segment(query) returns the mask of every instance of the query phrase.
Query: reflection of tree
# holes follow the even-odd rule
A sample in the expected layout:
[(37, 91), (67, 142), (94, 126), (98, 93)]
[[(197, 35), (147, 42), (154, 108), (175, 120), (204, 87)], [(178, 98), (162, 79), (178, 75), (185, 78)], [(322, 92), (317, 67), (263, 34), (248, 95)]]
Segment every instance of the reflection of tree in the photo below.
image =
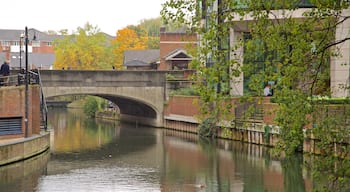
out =
[(218, 191), (222, 192), (226, 191), (230, 191), (230, 179), (228, 174), (228, 177), (224, 177), (222, 173), (221, 172), (221, 165), (219, 156), (215, 139), (212, 139), (201, 137), (200, 136), (198, 142), (208, 159), (208, 164), (209, 166), (207, 170), (206, 176), (206, 180), (211, 181), (216, 181), (217, 183), (217, 189), (215, 189), (215, 186), (210, 182), (206, 182), (208, 186), (206, 186), (206, 190), (209, 191)]
[(323, 191), (327, 192), (331, 192), (335, 191), (340, 192), (346, 192), (350, 191), (350, 186), (349, 182), (350, 178), (350, 160), (348, 159), (341, 158), (331, 155), (327, 156), (317, 156), (313, 157), (311, 162), (309, 162), (312, 171), (314, 182), (313, 188)]
[[(86, 118), (83, 114), (81, 110), (61, 110), (57, 109), (57, 112), (53, 113), (49, 119), (50, 122), (53, 123), (53, 128), (55, 129), (54, 140), (54, 151), (57, 152), (62, 151), (68, 152), (99, 148), (102, 145), (109, 143), (113, 139), (116, 134), (116, 125), (112, 121), (108, 126), (107, 124), (101, 125), (96, 123), (94, 118)], [(65, 122), (64, 126), (61, 122)], [(67, 113), (69, 115), (62, 115)]]
[(301, 192), (305, 192), (305, 184), (302, 173), (302, 166), (303, 158), (302, 154), (295, 154), (297, 155), (287, 157), (281, 161), (282, 165), (282, 166), (284, 181), (284, 191), (287, 192), (294, 192), (296, 191)]

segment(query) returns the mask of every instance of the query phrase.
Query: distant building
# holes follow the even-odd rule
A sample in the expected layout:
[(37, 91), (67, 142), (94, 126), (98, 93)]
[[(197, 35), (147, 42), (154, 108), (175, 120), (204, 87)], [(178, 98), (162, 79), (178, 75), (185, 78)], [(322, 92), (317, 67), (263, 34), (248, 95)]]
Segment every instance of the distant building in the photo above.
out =
[(159, 63), (160, 54), (160, 50), (158, 49), (153, 49), (149, 50), (130, 50), (124, 51), (124, 56), (123, 65), (125, 69), (130, 70), (157, 70)]
[[(63, 38), (65, 36), (59, 35), (50, 35), (39, 31), (33, 28), (28, 29), (28, 67), (31, 69), (35, 68), (46, 69), (51, 69), (55, 60), (54, 50), (53, 43), (55, 39)], [(20, 67), (24, 68), (26, 63), (25, 58), (25, 45), (24, 30), (0, 29), (0, 62), (6, 60), (10, 60), (10, 65), (12, 69), (19, 69)]]
[[(28, 41), (29, 39), (28, 48), (28, 67), (31, 69), (37, 68), (40, 69), (52, 69), (55, 58), (53, 42), (57, 39), (61, 39), (65, 38), (65, 35), (50, 35), (46, 33), (37, 30), (31, 27), (28, 31)], [(19, 69), (20, 67), (25, 68), (25, 45), (24, 30), (0, 29), (0, 63), (6, 60), (10, 60), (10, 67), (13, 69)], [(102, 32), (106, 36), (107, 42), (109, 42), (116, 37), (114, 37)]]

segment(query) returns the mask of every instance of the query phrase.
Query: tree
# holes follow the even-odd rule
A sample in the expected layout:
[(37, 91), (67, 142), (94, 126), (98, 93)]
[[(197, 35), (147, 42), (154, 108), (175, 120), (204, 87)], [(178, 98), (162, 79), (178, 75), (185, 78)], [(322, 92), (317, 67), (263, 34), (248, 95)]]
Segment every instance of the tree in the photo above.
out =
[(116, 69), (122, 69), (124, 51), (129, 50), (142, 50), (147, 48), (147, 36), (141, 35), (140, 37), (134, 30), (127, 28), (123, 28), (125, 29), (118, 30), (116, 38), (112, 41), (112, 44), (116, 47), (113, 49), (113, 53), (114, 53), (116, 58), (116, 62), (115, 65)]
[[(222, 107), (228, 97), (227, 90), (229, 78), (234, 84), (243, 72), (249, 102), (253, 96), (261, 97), (264, 84), (268, 82), (275, 82), (274, 89), (274, 101), (278, 104), (275, 121), (281, 129), (281, 139), (276, 148), (279, 155), (282, 151), (287, 156), (303, 149), (304, 133), (317, 137), (317, 146), (327, 158), (314, 165), (314, 170), (327, 170), (330, 182), (325, 186), (324, 191), (349, 190), (348, 182), (350, 174), (348, 171), (350, 150), (347, 138), (350, 130), (349, 124), (344, 119), (349, 113), (349, 105), (344, 105), (341, 112), (329, 114), (329, 105), (320, 105), (319, 100), (314, 99), (316, 94), (324, 97), (331, 96), (330, 88), (330, 59), (342, 57), (337, 46), (349, 40), (349, 36), (336, 39), (336, 29), (350, 18), (346, 11), (349, 7), (350, 1), (318, 0), (303, 1), (297, 0), (276, 0), (272, 1), (260, 0), (242, 0), (238, 1), (226, 0), (205, 0), (201, 1), (169, 0), (163, 6), (161, 14), (166, 21), (184, 23), (197, 32), (201, 38), (198, 56), (193, 63), (198, 72), (196, 78), (202, 102), (202, 112), (206, 118), (211, 115), (219, 123), (230, 109)], [(236, 44), (227, 47), (227, 38), (230, 32), (236, 28), (241, 29), (243, 33), (234, 33), (239, 37), (231, 40)], [(244, 49), (244, 58), (229, 60), (228, 56), (235, 57), (230, 53), (240, 53)], [(337, 144), (341, 144), (341, 152), (335, 151)], [(292, 16), (303, 11), (302, 16), (297, 18)], [(306, 5), (313, 8), (307, 9), (298, 9)], [(319, 112), (323, 115), (320, 119)]]
[(54, 69), (85, 69), (89, 70), (104, 69), (110, 69), (113, 64), (114, 60), (111, 50), (111, 44), (107, 41), (105, 35), (96, 27), (88, 23), (82, 28), (78, 28), (76, 34), (66, 36), (66, 38), (55, 41), (55, 51), (56, 59), (54, 63)]
[[(203, 1), (171, 0), (164, 3), (161, 13), (166, 25), (170, 23), (173, 26), (185, 26), (192, 33), (198, 33), (200, 40), (198, 50), (190, 53), (195, 57), (190, 66), (198, 72), (192, 77), (196, 83), (195, 88), (200, 96), (200, 109), (202, 116), (202, 122), (206, 124), (202, 126), (207, 131), (199, 131), (203, 135), (212, 137), (216, 132), (216, 125), (224, 120), (231, 119), (232, 106), (230, 103), (231, 96), (228, 94), (231, 77), (238, 77), (241, 72), (239, 64), (236, 60), (231, 60), (227, 58), (231, 51), (228, 45), (228, 40), (230, 25), (225, 25), (223, 21), (232, 19), (232, 16), (226, 12), (219, 13), (214, 11), (206, 10), (207, 5), (212, 1)], [(234, 1), (221, 1), (229, 8)], [(205, 23), (202, 21), (206, 18)]]

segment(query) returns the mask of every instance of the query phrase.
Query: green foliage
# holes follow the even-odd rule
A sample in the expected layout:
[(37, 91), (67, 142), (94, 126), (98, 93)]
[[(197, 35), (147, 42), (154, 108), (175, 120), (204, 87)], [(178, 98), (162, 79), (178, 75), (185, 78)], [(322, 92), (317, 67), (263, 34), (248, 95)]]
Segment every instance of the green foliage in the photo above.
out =
[(264, 138), (264, 142), (267, 144), (271, 143), (270, 142), (270, 136), (271, 126), (267, 125), (265, 125), (264, 128), (264, 136), (263, 134)]
[(184, 87), (186, 88), (182, 88), (175, 90), (171, 91), (170, 95), (179, 95), (192, 96), (196, 96), (200, 95), (196, 92), (196, 90), (191, 87)]
[(146, 36), (147, 36), (147, 49), (159, 49), (160, 35), (160, 30), (159, 30), (162, 24), (161, 19), (159, 16), (158, 18), (146, 19), (142, 20), (139, 25), (135, 26), (136, 25), (129, 25), (127, 28), (131, 29), (135, 31), (139, 37)]
[[(330, 59), (341, 57), (339, 50), (336, 46), (350, 39), (348, 36), (343, 39), (336, 39), (335, 31), (337, 26), (341, 25), (350, 18), (342, 12), (349, 7), (350, 1), (321, 0), (309, 0), (315, 7), (311, 9), (303, 9), (303, 19), (290, 16), (299, 11), (300, 0), (276, 0), (272, 1), (260, 0), (242, 0), (238, 1), (226, 0), (221, 0), (217, 7), (215, 0), (203, 1), (169, 0), (163, 6), (161, 14), (166, 23), (173, 23), (186, 26), (195, 32), (201, 37), (197, 54), (191, 65), (197, 72), (193, 78), (197, 83), (195, 87), (199, 94), (202, 117), (202, 135), (209, 136), (212, 132), (212, 122), (218, 122), (228, 115), (231, 109), (226, 104), (229, 97), (230, 81), (236, 81), (243, 72), (245, 92), (252, 96), (262, 96), (264, 84), (268, 82), (276, 82), (273, 86), (274, 94), (274, 102), (278, 103), (278, 108), (275, 112), (275, 122), (281, 129), (281, 139), (277, 144), (275, 152), (289, 156), (302, 149), (305, 129), (312, 124), (318, 124), (311, 131), (316, 137), (323, 154), (330, 157), (334, 157), (334, 141), (342, 143), (349, 134), (349, 122), (343, 119), (349, 116), (350, 108), (344, 108), (342, 113), (319, 119), (315, 114), (320, 111), (326, 111), (320, 109), (320, 102), (309, 98), (319, 94), (321, 97), (330, 96)], [(323, 164), (321, 163), (314, 168), (326, 166), (325, 170), (330, 169), (330, 180), (334, 185), (327, 183), (326, 191), (339, 190), (347, 172), (347, 164), (343, 161), (339, 161), (334, 158)], [(234, 45), (228, 45), (229, 31), (237, 28), (244, 31), (240, 34), (236, 32), (233, 39)], [(341, 155), (349, 162), (350, 152), (347, 147), (341, 146), (345, 153)], [(242, 58), (229, 59), (232, 52), (236, 53), (245, 52)], [(250, 18), (249, 22), (244, 20), (248, 14)], [(340, 101), (331, 99), (328, 103)], [(284, 11), (275, 12), (276, 8)]]
[(95, 115), (98, 110), (98, 102), (96, 98), (91, 96), (88, 96), (85, 101), (83, 108), (84, 113), (88, 116), (91, 117), (95, 117)]
[[(213, 1), (207, 1), (207, 5), (202, 4), (198, 1), (171, 0), (164, 3), (161, 13), (163, 19), (166, 25), (169, 23), (173, 26), (185, 26), (192, 33), (197, 33), (201, 38), (197, 52), (191, 52), (191, 54), (194, 58), (190, 64), (191, 68), (197, 71), (192, 77), (195, 82), (194, 88), (200, 96), (200, 109), (203, 119), (210, 117), (215, 119), (215, 121), (230, 114), (230, 105), (226, 105), (227, 101), (230, 97), (228, 94), (230, 89), (230, 77), (239, 76), (240, 74), (239, 64), (234, 60), (229, 60), (228, 57), (231, 51), (228, 45), (228, 41), (230, 26), (228, 25), (222, 25), (223, 21), (232, 19), (232, 15), (227, 12), (218, 13), (213, 11), (205, 10)], [(201, 19), (206, 13), (208, 14), (206, 24), (202, 26)], [(225, 5), (229, 5), (233, 3), (233, 1), (223, 1)]]
[(83, 69), (87, 70), (106, 69), (110, 69), (113, 64), (115, 59), (112, 53), (111, 43), (107, 41), (105, 34), (101, 33), (98, 27), (92, 25), (88, 23), (83, 28), (79, 27), (76, 33), (71, 35), (66, 36), (64, 39), (59, 39), (54, 42), (55, 48), (54, 48), (56, 59), (54, 63), (54, 69)]
[(205, 137), (214, 138), (216, 135), (216, 122), (215, 118), (206, 118), (198, 127), (198, 133), (200, 137)]

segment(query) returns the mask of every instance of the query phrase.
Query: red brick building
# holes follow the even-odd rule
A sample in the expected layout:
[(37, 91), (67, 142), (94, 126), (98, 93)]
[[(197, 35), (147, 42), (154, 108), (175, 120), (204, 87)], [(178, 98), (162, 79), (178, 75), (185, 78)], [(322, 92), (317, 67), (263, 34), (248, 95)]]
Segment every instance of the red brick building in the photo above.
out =
[[(55, 59), (53, 43), (55, 39), (63, 38), (65, 36), (59, 35), (50, 35), (46, 33), (37, 30), (33, 28), (28, 29), (28, 65), (30, 69), (37, 68), (50, 69), (52, 66)], [(11, 61), (10, 67), (14, 69), (24, 68), (25, 64), (25, 43), (24, 30), (0, 29), (0, 62), (7, 60)]]
[(195, 48), (197, 45), (197, 34), (190, 33), (186, 32), (186, 29), (182, 28), (178, 30), (171, 32), (166, 32), (166, 27), (161, 27), (160, 32), (160, 62), (158, 70), (165, 70), (184, 69), (188, 69), (188, 63), (192, 60), (192, 56), (188, 52), (188, 48)]

